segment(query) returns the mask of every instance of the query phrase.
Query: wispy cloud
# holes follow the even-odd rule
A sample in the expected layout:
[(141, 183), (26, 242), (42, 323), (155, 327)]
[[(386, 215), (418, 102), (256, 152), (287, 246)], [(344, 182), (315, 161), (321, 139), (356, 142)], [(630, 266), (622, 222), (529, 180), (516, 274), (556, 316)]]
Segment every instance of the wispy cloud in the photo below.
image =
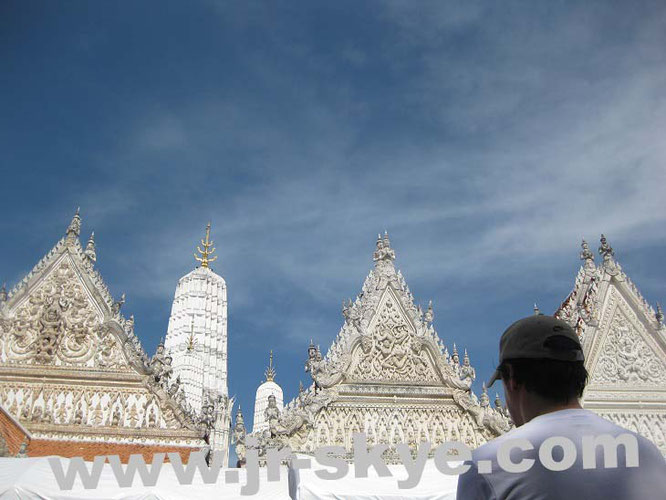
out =
[[(599, 233), (605, 232), (647, 297), (655, 301), (664, 290), (659, 256), (664, 252), (666, 130), (666, 9), (644, 2), (604, 9), (594, 3), (537, 5), (395, 1), (382, 4), (284, 7), (204, 2), (177, 14), (162, 13), (143, 36), (124, 25), (114, 28), (132, 34), (130, 49), (108, 29), (87, 50), (86, 59), (61, 60), (80, 74), (96, 106), (70, 108), (89, 94), (70, 95), (56, 84), (45, 117), (73, 128), (35, 136), (50, 159), (48, 170), (13, 126), (6, 125), (4, 150), (37, 172), (34, 178), (15, 173), (16, 192), (3, 191), (16, 214), (1, 221), (3, 232), (45, 250), (64, 229), (74, 207), (82, 205), (85, 233), (95, 227), (101, 268), (115, 294), (125, 291), (139, 331), (150, 349), (164, 333), (176, 280), (194, 267), (192, 252), (210, 219), (220, 258), (214, 267), (229, 284), (231, 382), (246, 407), (263, 370), (262, 348), (275, 346), (282, 361), (281, 378), (289, 396), (298, 385), (303, 347), (312, 338), (326, 347), (340, 328), (340, 300), (357, 294), (370, 267), (375, 233), (388, 229), (398, 254), (398, 262), (419, 302), (435, 301), (438, 329), (447, 342), (466, 342), (479, 364), (479, 378), (492, 363), (498, 328), (518, 314), (528, 313), (534, 299), (549, 311), (565, 296), (574, 279), (579, 241), (585, 236), (594, 248)], [(24, 255), (5, 242), (3, 275), (14, 276), (16, 268), (28, 268), (40, 255)], [(107, 71), (90, 62), (115, 47), (117, 66)], [(42, 87), (19, 89), (16, 83), (9, 94), (36, 99)], [(177, 40), (171, 35), (190, 22), (198, 28)], [(65, 35), (53, 36), (64, 52), (72, 41)], [(50, 63), (43, 53), (25, 53), (24, 57)]]

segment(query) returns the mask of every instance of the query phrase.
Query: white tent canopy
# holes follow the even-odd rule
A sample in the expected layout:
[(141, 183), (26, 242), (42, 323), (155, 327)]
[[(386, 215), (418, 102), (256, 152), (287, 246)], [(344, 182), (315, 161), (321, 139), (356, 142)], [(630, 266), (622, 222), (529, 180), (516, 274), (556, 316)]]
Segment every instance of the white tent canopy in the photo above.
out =
[(445, 475), (436, 468), (433, 460), (428, 460), (425, 465), (421, 479), (414, 488), (402, 489), (398, 488), (398, 481), (406, 479), (408, 475), (403, 465), (388, 465), (392, 477), (379, 477), (373, 467), (368, 468), (368, 478), (356, 478), (353, 463), (349, 468), (348, 472), (344, 478), (336, 480), (325, 480), (318, 477), (314, 472), (319, 469), (334, 470), (322, 466), (316, 465), (310, 469), (304, 470), (289, 469), (289, 491), (293, 500), (337, 500), (341, 499), (360, 500), (456, 500), (458, 476), (452, 475)]
[[(131, 487), (125, 488), (119, 487), (110, 465), (105, 463), (97, 488), (85, 489), (78, 478), (75, 482), (72, 490), (61, 490), (48, 462), (48, 458), (0, 458), (0, 500), (19, 499), (71, 500), (104, 499), (160, 500), (193, 499), (200, 500), (213, 499), (218, 500), (258, 498), (273, 500), (288, 500), (287, 467), (281, 468), (280, 481), (268, 482), (265, 468), (260, 469), (260, 480), (259, 492), (252, 496), (241, 496), (240, 487), (246, 483), (246, 469), (222, 469), (216, 483), (204, 484), (197, 470), (192, 485), (180, 485), (170, 463), (164, 463), (156, 485), (152, 487), (143, 486), (137, 473)], [(225, 471), (238, 470), (240, 482), (236, 484), (225, 483)], [(63, 470), (67, 470), (69, 459), (60, 458)], [(90, 471), (92, 463), (87, 463)]]
[[(407, 478), (407, 473), (402, 465), (389, 465), (392, 477), (379, 477), (372, 466), (368, 471), (368, 478), (356, 478), (353, 464), (344, 478), (336, 480), (325, 480), (316, 476), (315, 471), (324, 468), (314, 462), (311, 470), (280, 469), (280, 481), (267, 482), (267, 468), (261, 468), (259, 472), (259, 490), (256, 495), (244, 496), (240, 494), (241, 486), (245, 484), (247, 471), (243, 469), (222, 469), (216, 483), (205, 485), (198, 471), (194, 474), (193, 485), (181, 485), (170, 463), (163, 464), (156, 486), (144, 486), (137, 473), (131, 487), (120, 487), (109, 463), (105, 464), (96, 488), (86, 490), (78, 477), (74, 482), (72, 490), (61, 490), (47, 457), (37, 458), (0, 458), (0, 500), (19, 499), (69, 500), (98, 499), (166, 500), (187, 499), (205, 500), (254, 499), (279, 500), (297, 500), (337, 500), (342, 498), (357, 500), (456, 500), (457, 476), (444, 475), (436, 469), (431, 459), (426, 464), (421, 479), (416, 487), (408, 489), (399, 489), (397, 482)], [(238, 471), (240, 481), (236, 484), (225, 482), (225, 471)], [(68, 470), (70, 459), (59, 458), (64, 472)], [(86, 463), (89, 471), (93, 463)]]

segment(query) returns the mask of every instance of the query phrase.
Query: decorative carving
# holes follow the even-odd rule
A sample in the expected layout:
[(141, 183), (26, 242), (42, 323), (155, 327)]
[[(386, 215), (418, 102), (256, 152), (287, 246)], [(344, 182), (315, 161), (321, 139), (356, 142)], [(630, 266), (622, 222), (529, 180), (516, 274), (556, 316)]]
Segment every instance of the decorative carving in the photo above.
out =
[(633, 410), (631, 411), (598, 411), (599, 415), (625, 428), (638, 433), (653, 442), (660, 450), (666, 456), (666, 412), (647, 412), (639, 410)]
[(85, 294), (84, 290), (68, 259), (62, 259), (58, 265), (31, 295), (29, 299), (16, 311), (13, 323), (10, 327), (10, 334), (6, 341), (5, 351), (9, 361), (24, 362), (44, 365), (55, 364), (78, 365), (87, 363), (94, 354), (98, 339), (99, 321)]
[(153, 373), (155, 382), (166, 388), (168, 385), (169, 379), (173, 371), (171, 366), (172, 358), (170, 355), (165, 353), (163, 341), (159, 343), (156, 353), (151, 360), (150, 366)]
[(607, 333), (594, 371), (592, 375), (592, 383), (644, 385), (648, 384), (658, 386), (666, 383), (666, 368), (663, 361), (658, 358), (650, 347), (622, 312), (616, 312)]
[(378, 319), (371, 334), (363, 338), (359, 349), (354, 352), (353, 367), (349, 376), (354, 380), (397, 381), (412, 383), (438, 383), (438, 378), (421, 340), (415, 336), (414, 328), (405, 318), (393, 297), (388, 296), (378, 314)]
[(305, 371), (309, 373), (315, 385), (315, 391), (318, 391), (319, 389), (329, 387), (339, 382), (342, 378), (343, 374), (340, 367), (341, 363), (337, 362), (326, 363), (323, 359), (318, 346), (316, 346), (311, 342), (308, 351), (308, 358), (305, 364)]

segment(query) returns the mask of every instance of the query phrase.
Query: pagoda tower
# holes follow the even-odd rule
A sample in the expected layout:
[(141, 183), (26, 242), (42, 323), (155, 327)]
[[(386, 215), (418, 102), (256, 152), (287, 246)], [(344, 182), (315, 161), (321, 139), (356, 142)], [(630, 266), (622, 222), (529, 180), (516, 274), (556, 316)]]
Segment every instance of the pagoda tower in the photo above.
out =
[(283, 407), (283, 390), (275, 381), (276, 372), (273, 365), (273, 353), (271, 349), (269, 360), (269, 365), (265, 372), (265, 381), (257, 388), (255, 400), (253, 427), (252, 433), (268, 430), (269, 426), (264, 414), (268, 405), (268, 399), (271, 395), (275, 397), (278, 409), (281, 411)]
[(210, 264), (218, 258), (212, 255), (215, 251), (210, 236), (210, 222), (206, 228), (205, 239), (201, 239), (201, 246), (197, 247), (199, 254), (194, 257), (201, 264), (180, 279), (177, 285), (171, 311), (165, 345), (165, 350), (172, 356), (173, 378), (179, 377), (183, 385), (186, 401), (197, 414), (201, 413), (204, 406), (219, 399), (228, 397), (227, 372), (227, 287), (224, 279), (210, 269)]

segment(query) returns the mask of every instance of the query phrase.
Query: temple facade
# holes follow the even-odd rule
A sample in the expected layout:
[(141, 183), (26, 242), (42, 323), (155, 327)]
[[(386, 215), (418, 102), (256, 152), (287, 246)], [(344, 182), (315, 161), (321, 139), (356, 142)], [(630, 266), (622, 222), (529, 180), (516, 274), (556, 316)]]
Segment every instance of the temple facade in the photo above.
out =
[[(369, 444), (382, 443), (392, 446), (399, 443), (407, 443), (414, 448), (421, 441), (429, 441), (435, 446), (449, 440), (463, 441), (474, 448), (508, 430), (511, 424), (505, 410), (498, 401), (492, 406), (485, 388), (478, 398), (470, 388), (476, 374), (466, 352), (462, 361), (455, 347), (450, 352), (433, 327), (434, 313), (431, 303), (425, 311), (414, 303), (412, 295), (401, 273), (394, 266), (395, 253), (386, 234), (379, 237), (373, 257), (375, 266), (366, 279), (361, 292), (354, 301), (343, 303), (344, 322), (337, 337), (324, 357), (315, 344), (309, 345), (305, 367), (312, 379), (312, 385), (304, 390), (281, 411), (274, 396), (269, 396), (263, 417), (269, 428), (256, 430), (250, 436), (256, 438), (261, 458), (269, 448), (289, 445), (294, 452), (311, 453), (320, 446), (339, 446), (344, 448), (346, 457), (351, 458), (353, 433), (365, 432)], [(248, 446), (244, 427), (236, 423), (234, 439), (238, 456), (242, 458)], [(398, 458), (394, 448), (389, 448), (387, 460)]]
[(583, 241), (580, 258), (583, 262), (577, 275), (573, 289), (556, 312), (556, 316), (570, 323), (576, 330), (581, 340), (590, 377), (584, 394), (583, 405), (611, 421), (645, 436), (654, 442), (666, 456), (666, 334), (663, 312), (658, 303), (656, 310), (650, 306), (616, 260), (612, 248), (603, 234), (598, 250), (602, 261), (597, 264), (587, 242)]
[[(123, 316), (124, 293), (118, 300), (113, 298), (96, 268), (97, 255), (93, 232), (84, 248), (80, 242), (81, 219), (77, 211), (64, 236), (12, 291), (0, 290), (0, 407), (5, 417), (0, 428), (4, 442), (15, 448), (20, 434), (22, 453), (29, 456), (58, 455), (68, 457), (82, 456), (90, 461), (96, 455), (118, 454), (124, 462), (133, 454), (140, 453), (150, 460), (154, 452), (179, 452), (185, 460), (191, 451), (210, 450), (228, 454), (231, 405), (226, 389), (226, 288), (205, 291), (222, 304), (213, 316), (223, 324), (223, 354), (224, 365), (213, 365), (213, 376), (223, 372), (223, 377), (213, 383), (215, 397), (198, 406), (189, 397), (208, 383), (185, 376), (186, 382), (174, 375), (173, 358), (161, 342), (152, 358), (146, 354), (134, 330), (134, 318)], [(193, 318), (212, 325), (213, 319), (196, 317), (200, 310), (192, 306)], [(193, 296), (195, 292), (183, 286), (184, 294), (176, 293), (177, 298)], [(174, 348), (179, 371), (183, 360), (182, 352)], [(180, 332), (175, 314), (174, 338)], [(217, 342), (221, 330), (213, 328)], [(201, 340), (201, 345), (211, 345), (207, 338)], [(179, 304), (173, 304), (176, 313), (181, 310)]]
[[(473, 448), (509, 429), (511, 425), (508, 413), (497, 397), (492, 407), (485, 386), (479, 398), (469, 388), (476, 375), (465, 350), (461, 364), (456, 345), (450, 353), (434, 329), (432, 303), (425, 312), (415, 304), (403, 277), (394, 267), (395, 254), (387, 237), (379, 237), (374, 255), (375, 268), (368, 276), (356, 300), (343, 303), (344, 324), (325, 357), (314, 344), (310, 345), (305, 366), (314, 381), (309, 389), (299, 391), (299, 395), (281, 410), (272, 396), (255, 403), (255, 422), (258, 411), (263, 412), (262, 427), (253, 429), (261, 457), (269, 448), (287, 444), (300, 453), (312, 453), (317, 446), (339, 445), (350, 453), (353, 433), (364, 432), (369, 442), (386, 444), (430, 442), (435, 445), (447, 440), (461, 440)], [(602, 234), (599, 250), (602, 260), (598, 266), (587, 243), (583, 241), (581, 257), (583, 261), (573, 290), (554, 314), (572, 325), (581, 339), (590, 378), (581, 404), (606, 418), (643, 435), (655, 443), (666, 456), (666, 330), (661, 306), (654, 310), (645, 300), (614, 258), (614, 252)], [(234, 437), (240, 457), (247, 449), (243, 416), (235, 425)]]
[[(244, 420), (239, 408), (233, 430), (231, 426), (233, 401), (228, 392), (227, 353), (227, 285), (209, 266), (215, 260), (209, 225), (196, 257), (200, 264), (177, 282), (165, 343), (149, 358), (135, 332), (134, 318), (123, 315), (124, 295), (114, 300), (96, 268), (97, 252), (93, 232), (84, 246), (80, 241), (81, 220), (78, 210), (62, 238), (10, 292), (0, 288), (0, 455), (40, 456), (53, 455), (91, 459), (97, 455), (118, 454), (124, 462), (134, 453), (179, 452), (185, 457), (192, 451), (205, 450), (221, 454), (226, 467), (232, 438), (241, 461), (248, 445)], [(393, 445), (461, 440), (473, 448), (507, 431), (513, 424), (497, 396), (492, 404), (484, 386), (479, 395), (470, 389), (476, 375), (467, 352), (445, 344), (434, 328), (434, 305), (418, 306), (401, 272), (395, 268), (395, 253), (386, 234), (378, 236), (371, 269), (356, 299), (343, 302), (341, 329), (325, 354), (313, 342), (308, 348), (304, 365), (313, 382), (283, 407), (283, 389), (277, 384), (272, 352), (264, 380), (256, 392), (252, 436), (262, 458), (269, 448), (289, 445), (295, 452), (312, 453), (319, 446), (341, 446), (350, 457), (353, 433), (364, 432), (369, 442), (389, 444), (388, 460), (397, 458)], [(615, 422), (648, 437), (666, 454), (666, 328), (661, 307), (651, 308), (620, 266), (608, 241), (601, 236), (599, 263), (585, 241), (582, 246), (581, 265), (573, 289), (554, 314), (574, 326), (583, 344), (590, 379), (583, 398), (584, 406)]]

